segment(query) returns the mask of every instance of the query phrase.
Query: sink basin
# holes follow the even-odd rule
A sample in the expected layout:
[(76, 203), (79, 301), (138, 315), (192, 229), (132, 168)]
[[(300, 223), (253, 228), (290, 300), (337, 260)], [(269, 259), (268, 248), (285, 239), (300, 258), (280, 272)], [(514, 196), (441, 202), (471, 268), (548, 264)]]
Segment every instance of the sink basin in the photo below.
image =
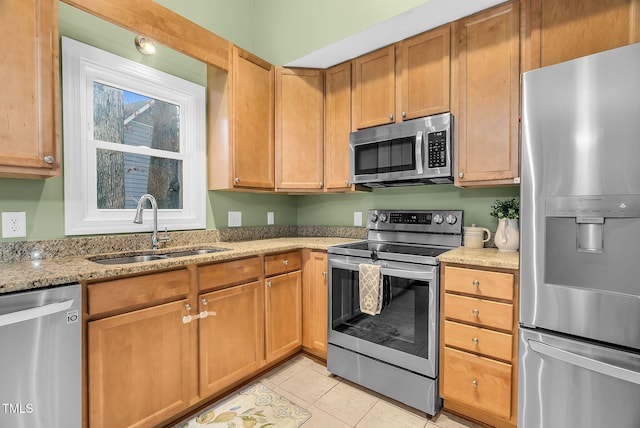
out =
[(142, 262), (157, 260), (165, 259), (168, 257), (165, 255), (133, 255), (131, 256), (120, 257), (114, 258), (102, 258), (90, 259), (93, 261), (100, 264), (124, 264)]
[(134, 255), (112, 258), (99, 258), (101, 257), (90, 258), (90, 260), (96, 263), (109, 265), (114, 264), (125, 264), (143, 262), (173, 258), (193, 256), (213, 253), (227, 251), (230, 249), (217, 247), (207, 247), (205, 248), (201, 248), (156, 254)]

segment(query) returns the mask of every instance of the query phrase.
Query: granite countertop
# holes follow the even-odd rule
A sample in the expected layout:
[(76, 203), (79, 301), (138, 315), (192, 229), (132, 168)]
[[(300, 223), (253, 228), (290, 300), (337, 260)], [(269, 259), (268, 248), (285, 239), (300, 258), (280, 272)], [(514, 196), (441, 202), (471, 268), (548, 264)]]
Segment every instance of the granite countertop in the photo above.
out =
[(519, 270), (519, 252), (507, 253), (509, 252), (501, 252), (496, 248), (490, 248), (472, 249), (463, 246), (447, 252), (439, 256), (440, 262), (453, 263), (457, 263), (478, 266)]
[[(27, 290), (88, 280), (97, 280), (122, 275), (132, 274), (195, 264), (245, 257), (259, 254), (270, 253), (306, 248), (320, 250), (325, 250), (331, 245), (352, 242), (357, 239), (345, 238), (319, 237), (288, 237), (280, 238), (231, 242), (212, 242), (208, 244), (199, 244), (198, 248), (208, 246), (228, 248), (228, 251), (185, 257), (165, 259), (128, 264), (104, 265), (88, 260), (100, 254), (89, 254), (85, 256), (64, 257), (2, 264), (0, 268), (0, 294), (4, 293)], [(181, 247), (172, 247), (158, 252), (179, 250)], [(117, 255), (128, 255), (124, 252)], [(116, 256), (115, 252), (109, 255)]]

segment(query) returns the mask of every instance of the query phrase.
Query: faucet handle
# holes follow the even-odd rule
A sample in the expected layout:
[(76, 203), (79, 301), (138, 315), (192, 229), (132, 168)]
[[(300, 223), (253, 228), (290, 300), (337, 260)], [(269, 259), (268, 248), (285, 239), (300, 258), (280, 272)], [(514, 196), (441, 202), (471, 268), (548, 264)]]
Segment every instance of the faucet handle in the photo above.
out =
[(158, 241), (161, 242), (166, 242), (170, 240), (170, 238), (168, 234), (168, 229), (169, 228), (165, 227), (164, 235), (158, 237)]

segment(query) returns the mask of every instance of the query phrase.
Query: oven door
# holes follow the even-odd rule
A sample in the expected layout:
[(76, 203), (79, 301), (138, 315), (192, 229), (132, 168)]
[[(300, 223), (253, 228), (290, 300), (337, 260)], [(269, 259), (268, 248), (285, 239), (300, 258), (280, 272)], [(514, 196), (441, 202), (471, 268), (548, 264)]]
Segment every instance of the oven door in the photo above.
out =
[[(439, 267), (391, 261), (374, 261), (364, 258), (329, 254), (329, 322), (328, 343), (432, 378), (437, 378), (438, 368), (438, 322), (439, 300)], [(379, 264), (390, 299), (378, 315), (370, 315), (360, 312), (358, 267), (360, 263)]]

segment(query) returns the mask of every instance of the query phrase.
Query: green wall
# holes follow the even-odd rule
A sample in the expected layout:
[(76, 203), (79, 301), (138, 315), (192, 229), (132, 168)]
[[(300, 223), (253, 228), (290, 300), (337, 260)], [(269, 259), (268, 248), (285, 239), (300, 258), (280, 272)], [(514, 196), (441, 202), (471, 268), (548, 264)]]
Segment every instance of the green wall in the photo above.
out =
[[(276, 64), (287, 62), (420, 4), (425, 1), (411, 0), (388, 2), (380, 0), (329, 0), (318, 2), (294, 0), (273, 0), (268, 2), (259, 0), (155, 0), (237, 44)], [(459, 189), (448, 185), (383, 189), (354, 194), (296, 196), (214, 191), (207, 192), (207, 229), (227, 227), (227, 211), (242, 211), (243, 226), (261, 226), (267, 224), (267, 211), (275, 212), (275, 225), (353, 225), (353, 212), (376, 208), (439, 209), (465, 209), (465, 224), (474, 224), (495, 229), (495, 221), (488, 216), (488, 207), (495, 198), (506, 198), (518, 194), (518, 187), (467, 190)], [(134, 34), (59, 2), (59, 18), (61, 34), (156, 68), (202, 85), (206, 85), (206, 67), (201, 63), (164, 47), (158, 47), (158, 55), (150, 57), (141, 56), (133, 46)], [(27, 240), (64, 237), (63, 176), (46, 180), (0, 179), (0, 211), (26, 211), (27, 217)], [(0, 238), (0, 242), (14, 240)]]
[(507, 199), (519, 195), (519, 188), (514, 186), (496, 188), (474, 189), (465, 189), (457, 188), (452, 185), (429, 185), (392, 188), (375, 189), (371, 192), (360, 192), (353, 194), (320, 195), (298, 196), (297, 211), (298, 225), (327, 225), (344, 226), (353, 225), (354, 211), (363, 212), (363, 219), (365, 223), (368, 209), (441, 209), (464, 210), (464, 225), (469, 226), (473, 224), (495, 230), (497, 226), (497, 220), (489, 215), (489, 206), (497, 199)]

